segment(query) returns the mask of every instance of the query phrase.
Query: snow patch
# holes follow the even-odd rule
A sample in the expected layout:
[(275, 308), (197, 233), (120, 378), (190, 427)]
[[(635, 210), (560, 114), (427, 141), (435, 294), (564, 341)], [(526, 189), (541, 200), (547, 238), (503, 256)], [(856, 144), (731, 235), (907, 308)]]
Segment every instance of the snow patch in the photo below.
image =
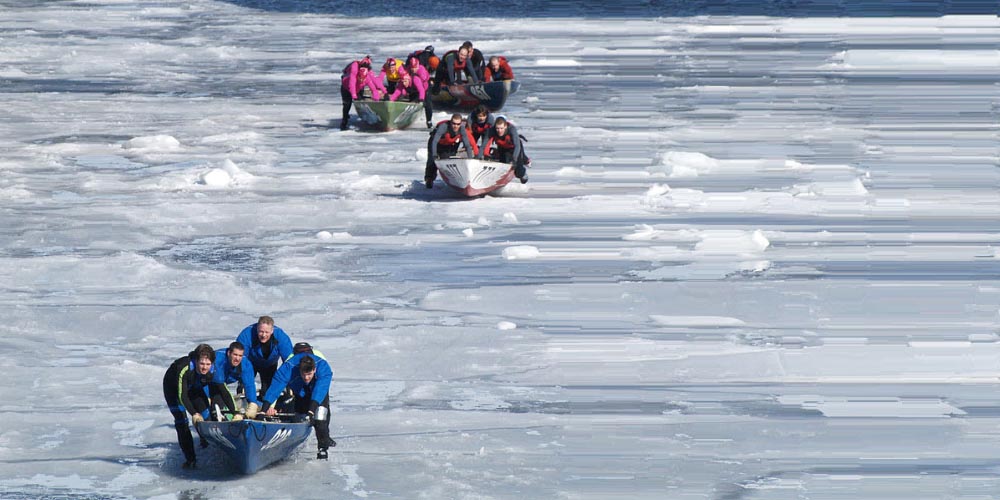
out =
[(155, 135), (151, 136), (146, 136), (136, 137), (127, 141), (124, 146), (125, 149), (131, 149), (144, 150), (148, 152), (169, 152), (181, 149), (181, 144), (175, 137), (168, 135)]
[(211, 169), (203, 173), (199, 176), (198, 183), (206, 186), (220, 188), (232, 187), (248, 183), (254, 179), (253, 175), (241, 169), (234, 163), (230, 160), (226, 159), (220, 167)]
[(508, 247), (503, 250), (503, 258), (507, 260), (516, 260), (520, 259), (525, 260), (538, 258), (540, 254), (538, 248), (533, 246), (524, 245), (522, 246), (516, 246)]

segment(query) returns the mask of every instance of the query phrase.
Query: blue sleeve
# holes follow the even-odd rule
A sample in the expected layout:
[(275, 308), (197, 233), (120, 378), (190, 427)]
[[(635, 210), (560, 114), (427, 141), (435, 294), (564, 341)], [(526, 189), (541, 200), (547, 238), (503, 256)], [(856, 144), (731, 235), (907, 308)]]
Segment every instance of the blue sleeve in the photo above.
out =
[(214, 370), (212, 379), (212, 383), (218, 383), (225, 384), (226, 382), (225, 378), (227, 360), (226, 358), (226, 350), (217, 350), (215, 354), (214, 365)]
[(289, 336), (284, 331), (279, 328), (275, 327), (274, 335), (277, 340), (278, 353), (282, 361), (288, 361), (293, 355), (293, 345)]
[(333, 374), (331, 366), (324, 360), (314, 356), (317, 365), (316, 374), (316, 385), (312, 394), (312, 400), (317, 402), (318, 404), (322, 404), (323, 400), (328, 396), (332, 382), (332, 378)]
[(257, 396), (257, 392), (255, 384), (255, 375), (252, 366), (247, 357), (244, 357), (241, 363), (241, 380), (245, 390), (246, 398), (248, 403), (259, 403)]
[(252, 345), (252, 337), (253, 329), (254, 325), (250, 325), (241, 331), (236, 340), (244, 345), (245, 353), (249, 353)]

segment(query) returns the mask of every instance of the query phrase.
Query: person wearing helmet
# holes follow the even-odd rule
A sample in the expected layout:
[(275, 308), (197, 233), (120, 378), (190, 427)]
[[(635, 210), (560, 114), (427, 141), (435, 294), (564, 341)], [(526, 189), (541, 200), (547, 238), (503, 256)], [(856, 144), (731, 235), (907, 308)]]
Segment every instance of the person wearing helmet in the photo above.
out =
[(303, 347), (301, 352), (295, 355), (282, 365), (275, 374), (272, 384), (262, 399), (264, 415), (275, 416), (278, 410), (276, 404), (287, 386), (294, 396), (293, 410), (297, 414), (308, 415), (316, 432), (318, 450), (317, 459), (328, 459), (328, 447), (336, 446), (336, 442), (330, 437), (329, 422), (330, 411), (329, 400), (329, 391), (332, 384), (333, 371), (328, 362), (311, 351), (311, 347)]
[(354, 100), (357, 100), (364, 87), (368, 87), (371, 91), (373, 99), (380, 100), (382, 93), (377, 84), (371, 70), (371, 60), (367, 55), (365, 58), (351, 62), (343, 69), (341, 82), (342, 112), (342, 119), (339, 130), (347, 130), (350, 110)]
[(379, 87), (384, 97), (394, 92), (403, 75), (408, 72), (403, 65), (403, 61), (389, 57), (383, 65), (378, 75), (375, 79), (376, 83)]
[[(420, 62), (419, 57), (411, 55), (407, 58), (405, 66), (407, 72), (411, 75), (413, 84), (422, 86), (422, 92), (418, 92), (423, 102), (427, 129), (431, 127), (432, 109), (429, 90), (430, 86), (430, 75), (426, 68)], [(408, 91), (407, 95), (412, 99), (412, 95)]]

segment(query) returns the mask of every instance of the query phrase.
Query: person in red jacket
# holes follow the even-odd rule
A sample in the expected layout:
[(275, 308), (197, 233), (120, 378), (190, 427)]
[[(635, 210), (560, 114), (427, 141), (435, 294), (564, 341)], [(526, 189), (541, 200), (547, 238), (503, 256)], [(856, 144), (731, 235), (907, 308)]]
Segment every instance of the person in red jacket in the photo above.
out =
[(493, 81), (510, 80), (514, 80), (514, 74), (506, 58), (502, 56), (491, 56), (489, 62), (484, 71), (484, 81), (489, 82)]
[(448, 120), (440, 122), (434, 129), (428, 143), (428, 156), (425, 171), (425, 184), (428, 189), (433, 188), (433, 183), (437, 176), (437, 168), (435, 160), (452, 157), (458, 154), (459, 146), (464, 147), (467, 158), (475, 158), (479, 152), (475, 142), (461, 115), (456, 113)]
[(522, 142), (524, 138), (519, 135), (516, 127), (502, 116), (496, 118), (492, 127), (487, 133), (485, 143), (478, 153), (477, 158), (481, 159), (485, 157), (491, 160), (506, 163), (511, 163), (514, 168), (515, 175), (523, 185), (528, 181), (526, 169), (530, 162), (525, 153)]

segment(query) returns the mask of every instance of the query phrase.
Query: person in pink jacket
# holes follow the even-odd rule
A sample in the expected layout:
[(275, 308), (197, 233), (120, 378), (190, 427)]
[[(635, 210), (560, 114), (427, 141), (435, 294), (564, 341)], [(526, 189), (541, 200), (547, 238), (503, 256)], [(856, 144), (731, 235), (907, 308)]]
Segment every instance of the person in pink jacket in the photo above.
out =
[(420, 83), (423, 87), (422, 99), (424, 106), (426, 124), (427, 128), (431, 128), (432, 109), (431, 104), (431, 96), (429, 90), (431, 84), (430, 75), (427, 70), (420, 62), (418, 57), (412, 55), (407, 58), (405, 65), (406, 70), (411, 76), (414, 83)]
[(373, 100), (381, 100), (381, 91), (375, 81), (375, 78), (371, 70), (371, 58), (366, 56), (365, 58), (351, 63), (342, 71), (341, 94), (343, 105), (343, 114), (340, 129), (345, 131), (348, 127), (349, 115), (353, 101), (359, 99), (359, 93), (367, 86), (371, 91)]

